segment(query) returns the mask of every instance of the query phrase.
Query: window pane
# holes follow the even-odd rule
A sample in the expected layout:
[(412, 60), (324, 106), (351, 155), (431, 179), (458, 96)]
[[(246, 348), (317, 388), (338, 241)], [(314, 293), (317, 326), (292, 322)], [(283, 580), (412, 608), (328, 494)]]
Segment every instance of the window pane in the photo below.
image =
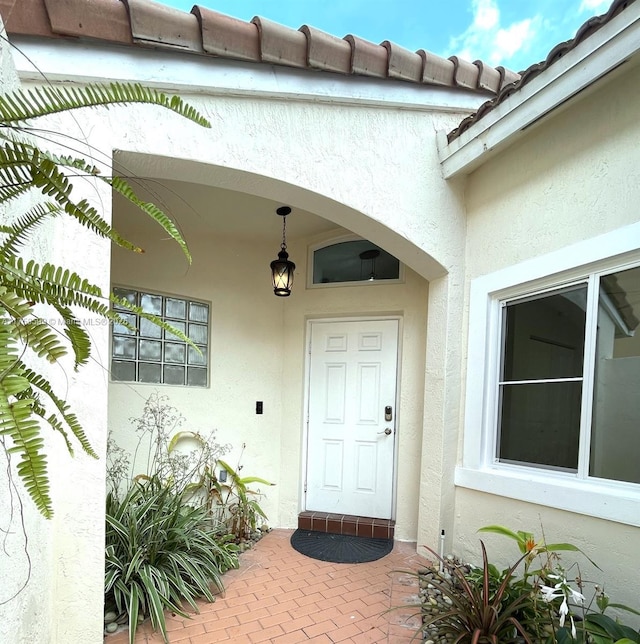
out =
[(160, 338), (161, 336), (162, 330), (159, 326), (152, 322), (146, 319), (142, 318), (140, 320), (140, 335), (144, 337), (155, 338)]
[(587, 288), (584, 286), (557, 294), (549, 295), (523, 302), (507, 304), (505, 318), (505, 349), (503, 367), (503, 381), (550, 379), (582, 376), (583, 368)]
[(192, 386), (196, 386), (205, 387), (207, 383), (207, 373), (206, 369), (199, 368), (189, 367), (187, 376), (188, 380), (187, 384)]
[(136, 357), (136, 340), (132, 337), (115, 336), (114, 334), (112, 343), (113, 355), (115, 357), (121, 357), (135, 359)]
[[(180, 331), (184, 334), (186, 333), (186, 325), (184, 322), (180, 322), (173, 320), (166, 321), (173, 327), (177, 330)], [(165, 330), (164, 333), (166, 339), (176, 340), (180, 339), (176, 335), (170, 332)]]
[(157, 383), (161, 382), (161, 364), (146, 363), (140, 362), (138, 370), (138, 382)]
[(207, 327), (203, 325), (193, 324), (189, 323), (189, 333), (188, 337), (195, 343), (203, 344), (207, 342)]
[(501, 390), (501, 409), (498, 456), (501, 461), (565, 468), (573, 471), (577, 470), (580, 426), (580, 409), (582, 382), (553, 382), (512, 385), (502, 385)]
[(113, 359), (111, 365), (111, 371), (112, 379), (118, 381), (135, 381), (135, 362), (130, 362), (117, 360)]
[(158, 295), (154, 295), (146, 293), (141, 293), (141, 307), (145, 312), (160, 316), (162, 313), (162, 297)]
[(113, 334), (130, 335), (135, 335), (136, 321), (136, 316), (133, 314), (118, 312), (118, 316), (124, 321), (131, 326), (133, 330), (129, 329), (125, 326), (121, 324), (116, 323), (113, 327)]
[(601, 279), (599, 300), (596, 362), (591, 441), (590, 475), (601, 478), (640, 483), (640, 267), (605, 276)]
[[(136, 303), (136, 292), (131, 290), (119, 288), (114, 288), (113, 291), (116, 296), (122, 299), (127, 300), (130, 304), (135, 305)], [(114, 308), (117, 309), (122, 310), (122, 307), (114, 304)]]
[(333, 244), (314, 251), (313, 256), (313, 284), (361, 281), (373, 281), (399, 278), (399, 260), (374, 244), (366, 240), (356, 240)]
[(143, 360), (161, 361), (161, 355), (162, 343), (158, 341), (144, 340), (139, 340), (139, 357)]
[(188, 363), (191, 365), (207, 365), (207, 352), (206, 347), (202, 346), (197, 347), (201, 350), (199, 354), (193, 347), (189, 346), (188, 349)]
[(164, 350), (164, 360), (167, 362), (184, 364), (185, 360), (185, 344), (170, 343), (166, 343)]
[(166, 384), (176, 384), (181, 385), (185, 384), (184, 378), (184, 374), (185, 368), (181, 366), (171, 365), (166, 365), (163, 370), (164, 376), (163, 382)]
[(184, 300), (180, 300), (171, 298), (165, 298), (165, 316), (174, 318), (185, 319), (186, 315), (186, 303)]
[(189, 319), (193, 321), (200, 322), (208, 323), (208, 306), (203, 304), (193, 302), (189, 304)]

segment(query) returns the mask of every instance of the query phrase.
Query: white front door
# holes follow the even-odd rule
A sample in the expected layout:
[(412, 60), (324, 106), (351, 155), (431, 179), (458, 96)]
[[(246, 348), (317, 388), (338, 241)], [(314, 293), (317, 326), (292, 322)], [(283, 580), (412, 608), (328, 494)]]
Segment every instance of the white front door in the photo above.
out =
[(305, 510), (390, 519), (392, 514), (398, 342), (398, 319), (311, 322), (310, 342), (306, 492)]

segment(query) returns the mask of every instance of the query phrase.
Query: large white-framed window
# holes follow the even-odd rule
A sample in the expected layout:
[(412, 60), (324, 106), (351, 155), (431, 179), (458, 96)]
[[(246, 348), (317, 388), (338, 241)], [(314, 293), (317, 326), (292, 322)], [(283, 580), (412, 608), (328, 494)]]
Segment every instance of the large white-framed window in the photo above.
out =
[(208, 371), (209, 322), (209, 304), (192, 299), (122, 287), (114, 287), (114, 294), (147, 312), (153, 314), (184, 334), (194, 343), (198, 350), (178, 337), (147, 320), (117, 305), (113, 308), (132, 328), (119, 324), (113, 324), (111, 338), (111, 377), (113, 381), (203, 387), (207, 387)]
[(463, 462), (456, 472), (456, 485), (640, 526), (640, 395), (640, 223), (474, 280), (471, 284), (467, 384)]

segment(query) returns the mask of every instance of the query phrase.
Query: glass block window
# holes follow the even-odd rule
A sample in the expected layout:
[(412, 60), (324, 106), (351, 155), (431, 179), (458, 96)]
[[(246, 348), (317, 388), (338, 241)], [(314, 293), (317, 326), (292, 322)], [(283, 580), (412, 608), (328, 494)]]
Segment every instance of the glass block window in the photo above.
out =
[(200, 387), (207, 387), (208, 366), (209, 305), (201, 302), (122, 288), (114, 288), (114, 293), (119, 297), (157, 316), (188, 337), (195, 345), (197, 349), (151, 322), (115, 305), (114, 310), (136, 330), (132, 330), (121, 324), (112, 325), (111, 380), (159, 384), (167, 384)]

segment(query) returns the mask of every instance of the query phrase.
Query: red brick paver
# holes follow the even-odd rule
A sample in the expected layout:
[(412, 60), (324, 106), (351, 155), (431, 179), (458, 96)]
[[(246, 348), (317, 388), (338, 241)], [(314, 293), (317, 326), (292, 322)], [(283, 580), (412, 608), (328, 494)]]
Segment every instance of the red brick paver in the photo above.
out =
[[(391, 554), (375, 562), (356, 564), (337, 564), (313, 560), (295, 551), (290, 544), (291, 530), (274, 530), (265, 536), (250, 550), (241, 555), (239, 569), (224, 574), (225, 593), (213, 603), (199, 602), (200, 613), (194, 613), (190, 619), (167, 615), (168, 636), (170, 644), (212, 644), (220, 642), (243, 644), (275, 643), (280, 644), (315, 643), (338, 644), (408, 644), (415, 636), (420, 621), (411, 605), (417, 601), (418, 588), (415, 577), (402, 571), (415, 571), (427, 562), (416, 553), (415, 544), (397, 542)], [(162, 637), (144, 623), (136, 633), (136, 644), (162, 644)], [(105, 637), (105, 644), (128, 644), (128, 633), (124, 631)], [(390, 607), (401, 607), (388, 612)]]

